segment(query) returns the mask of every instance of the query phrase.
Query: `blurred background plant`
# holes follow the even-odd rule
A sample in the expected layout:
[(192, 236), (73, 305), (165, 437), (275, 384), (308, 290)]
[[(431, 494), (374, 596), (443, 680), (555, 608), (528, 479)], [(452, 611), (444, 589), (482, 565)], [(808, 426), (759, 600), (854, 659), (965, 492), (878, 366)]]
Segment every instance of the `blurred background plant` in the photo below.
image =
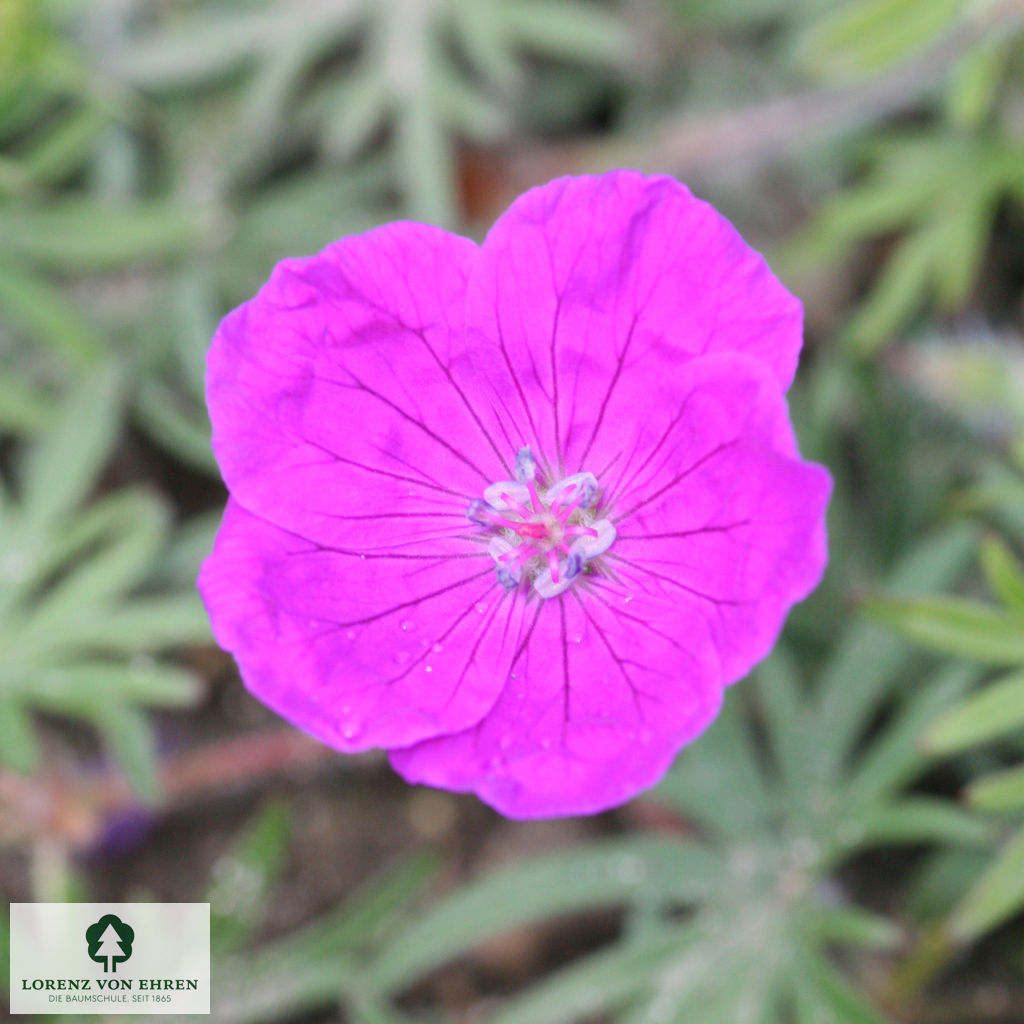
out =
[[(208, 899), (213, 906), (217, 1021), (444, 1021), (789, 1024), (1023, 1020), (1024, 668), (1024, 2), (1003, 0), (0, 0), (0, 762), (0, 885), (8, 899)], [(809, 344), (792, 404), (805, 452), (835, 472), (829, 577), (792, 618), (780, 649), (731, 696), (724, 716), (651, 795), (595, 820), (507, 824), (471, 800), (402, 787), (375, 755), (343, 760), (279, 724), (245, 697), (229, 660), (213, 648), (193, 583), (222, 503), (202, 395), (204, 350), (221, 315), (257, 290), (276, 261), (389, 219), (423, 218), (479, 237), (512, 196), (553, 176), (626, 165), (679, 175), (731, 217), (805, 301)]]

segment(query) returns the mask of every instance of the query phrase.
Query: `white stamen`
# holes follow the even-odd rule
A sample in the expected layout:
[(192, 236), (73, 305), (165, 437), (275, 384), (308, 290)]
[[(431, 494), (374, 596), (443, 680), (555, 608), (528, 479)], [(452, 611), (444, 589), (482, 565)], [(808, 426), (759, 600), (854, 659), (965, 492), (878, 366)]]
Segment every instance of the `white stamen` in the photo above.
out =
[(603, 554), (612, 544), (616, 537), (616, 529), (609, 519), (602, 519), (591, 523), (589, 527), (597, 532), (597, 536), (584, 535), (577, 538), (570, 547), (570, 553), (577, 552), (582, 555), (584, 560), (589, 560)]
[(497, 562), (501, 564), (505, 564), (501, 557), (513, 551), (514, 547), (508, 540), (501, 536), (496, 536), (491, 538), (488, 544), (488, 554)]
[(559, 562), (560, 572), (559, 583), (554, 583), (550, 569), (546, 568), (540, 571), (533, 581), (533, 587), (541, 598), (548, 599), (559, 595), (572, 586), (577, 576), (571, 575), (566, 571), (567, 565), (567, 559)]
[(564, 496), (563, 503), (570, 503), (579, 499), (578, 507), (582, 509), (589, 508), (594, 502), (598, 489), (598, 483), (596, 477), (590, 472), (580, 472), (564, 478), (558, 481), (549, 488), (544, 496), (545, 505), (550, 505), (560, 493), (572, 488), (572, 492)]
[(507, 510), (513, 507), (502, 498), (502, 493), (522, 506), (530, 507), (531, 501), (530, 491), (526, 484), (514, 481), (500, 481), (486, 487), (483, 493), (484, 499), (491, 507), (497, 510)]

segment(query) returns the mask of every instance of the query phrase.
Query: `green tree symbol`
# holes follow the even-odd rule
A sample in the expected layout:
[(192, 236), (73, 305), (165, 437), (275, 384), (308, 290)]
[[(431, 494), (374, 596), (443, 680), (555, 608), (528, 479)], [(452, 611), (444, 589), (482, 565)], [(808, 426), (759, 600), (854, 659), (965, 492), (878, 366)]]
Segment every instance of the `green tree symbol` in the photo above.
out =
[(132, 927), (113, 914), (106, 914), (87, 929), (85, 935), (88, 945), (88, 954), (92, 960), (104, 964), (104, 973), (110, 971), (116, 973), (117, 964), (126, 961), (132, 954), (132, 945), (135, 933)]

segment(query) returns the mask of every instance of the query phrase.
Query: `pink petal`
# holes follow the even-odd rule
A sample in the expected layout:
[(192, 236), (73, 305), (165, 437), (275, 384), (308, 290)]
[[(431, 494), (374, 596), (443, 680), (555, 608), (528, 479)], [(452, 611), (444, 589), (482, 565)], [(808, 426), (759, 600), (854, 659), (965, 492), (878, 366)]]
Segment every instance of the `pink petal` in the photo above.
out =
[(629, 592), (612, 581), (602, 581), (576, 596), (574, 591), (534, 606), (524, 620), (520, 651), (499, 701), (481, 723), (462, 733), (431, 739), (405, 749), (391, 751), (391, 764), (407, 781), (473, 792), (511, 819), (595, 813), (621, 803), (660, 780), (681, 746), (701, 733), (718, 712), (721, 698), (718, 669), (703, 620), (678, 604), (671, 593)]
[(498, 448), (481, 428), (478, 412), (466, 390), (474, 386), (463, 343), (465, 281), (478, 250), (472, 242), (423, 225), (398, 223), (337, 242), (314, 257), (283, 261), (257, 296), (226, 317), (214, 338), (208, 361), (207, 396), (213, 424), (213, 446), (230, 492), (244, 507), (278, 525), (326, 543), (372, 550), (416, 544), (446, 551), (445, 539), (464, 533), (466, 505), (490, 483), (510, 475), (507, 447)]
[(526, 615), (524, 648), (496, 705), (478, 725), (457, 736), (435, 738), (392, 754), (393, 765), (410, 781), (471, 790), (512, 818), (593, 812), (617, 804), (657, 781), (680, 746), (697, 736), (715, 714), (722, 688), (742, 676), (771, 649), (790, 607), (814, 588), (825, 566), (824, 511), (831, 483), (825, 470), (799, 460), (781, 395), (763, 365), (744, 355), (713, 355), (685, 362), (670, 379), (646, 382), (631, 455), (603, 479), (602, 513), (614, 520), (618, 536), (603, 558), (607, 575), (586, 577), (568, 593), (539, 605), (534, 626)]
[(764, 363), (783, 391), (792, 379), (801, 342), (802, 308), (725, 219), (673, 179), (620, 171), (596, 177), (563, 178), (525, 194), (499, 219), (486, 238), (468, 286), (467, 321), (474, 360), (490, 387), (495, 428), (515, 445), (528, 444), (546, 460), (553, 476), (583, 468), (596, 472), (615, 455), (639, 408), (635, 401), (648, 382), (669, 378), (690, 358), (708, 353), (743, 352)]
[(284, 717), (325, 742), (346, 751), (412, 743), (424, 737), (462, 729), (479, 720), (492, 706), (515, 652), (517, 608), (502, 601), (505, 593), (494, 581), (493, 563), (486, 556), (463, 559), (429, 558), (409, 564), (334, 549), (281, 529), (229, 501), (213, 553), (205, 562), (199, 584), (219, 644), (235, 655), (249, 691)]
[(707, 623), (721, 664), (722, 682), (731, 683), (745, 675), (774, 646), (788, 610), (819, 584), (826, 562), (825, 511), (831, 490), (831, 477), (822, 467), (799, 460), (784, 400), (762, 367), (746, 356), (720, 355), (697, 360), (680, 369), (671, 388), (648, 390), (646, 426), (661, 431), (656, 441), (647, 434), (643, 455), (612, 476), (606, 497), (618, 531), (610, 560), (626, 586), (643, 590), (655, 584), (660, 594), (667, 586), (679, 604), (697, 609)]
[[(208, 394), (217, 456), (234, 501), (200, 582), (217, 635), (236, 656), (248, 687), (279, 712), (342, 749), (406, 743), (440, 731), (464, 728), (479, 719), (497, 696), (511, 655), (500, 629), (483, 636), (498, 611), (493, 565), (466, 519), (467, 506), (491, 481), (508, 477), (511, 470), (485, 433), (466, 389), (471, 388), (462, 338), (465, 279), (478, 250), (472, 243), (424, 225), (397, 224), (336, 243), (314, 258), (282, 262), (259, 295), (224, 319), (209, 355)], [(426, 657), (439, 644), (444, 657)]]

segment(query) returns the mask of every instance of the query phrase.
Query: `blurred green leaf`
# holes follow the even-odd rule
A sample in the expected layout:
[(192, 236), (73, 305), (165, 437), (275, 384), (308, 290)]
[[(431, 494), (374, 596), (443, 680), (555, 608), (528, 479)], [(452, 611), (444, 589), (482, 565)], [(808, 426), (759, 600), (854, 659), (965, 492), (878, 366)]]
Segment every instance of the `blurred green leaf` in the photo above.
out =
[(355, 959), (360, 952), (385, 940), (396, 927), (408, 925), (415, 901), (437, 873), (434, 858), (422, 854), (375, 879), (346, 904), (299, 931), (241, 956), (222, 960), (217, 969), (218, 983), (214, 998), (214, 1017), (223, 1024), (269, 1022), (322, 1005), (336, 1004), (340, 995), (348, 989), (364, 990), (368, 977)]
[(946, 313), (963, 307), (976, 285), (999, 207), (1019, 184), (1020, 149), (1017, 143), (987, 134), (965, 135), (934, 127), (929, 130), (901, 131), (879, 136), (863, 147), (868, 169), (859, 183), (826, 203), (808, 229), (790, 245), (790, 255), (798, 262), (845, 259), (851, 245), (884, 234), (898, 233), (870, 291), (843, 331), (845, 341), (858, 356), (869, 356), (895, 339), (932, 300)]
[[(880, 699), (894, 678), (906, 671), (914, 655), (899, 638), (889, 635), (871, 623), (857, 622), (841, 637), (819, 681), (816, 691), (818, 732), (830, 736), (827, 744), (815, 744), (808, 768), (810, 779), (817, 780), (838, 777), (852, 749)], [(925, 538), (892, 569), (885, 588), (892, 593), (934, 592), (949, 584), (966, 568), (975, 549), (975, 532), (968, 527), (957, 525)]]
[(516, 0), (499, 5), (498, 9), (506, 30), (512, 39), (534, 52), (571, 61), (618, 62), (626, 58), (629, 33), (620, 19), (594, 5), (571, 0)]
[(1015, 556), (1007, 544), (997, 537), (990, 536), (983, 539), (981, 549), (981, 565), (987, 581), (994, 594), (1010, 607), (1024, 612), (1024, 566)]
[(166, 546), (170, 522), (167, 508), (152, 494), (128, 489), (85, 503), (116, 440), (120, 413), (121, 376), (107, 367), (83, 379), (56, 412), (51, 425), (32, 445), (22, 445), (13, 489), (20, 501), (0, 501), (0, 692), (7, 757), (20, 769), (32, 768), (34, 743), (30, 709), (85, 719), (99, 731), (109, 751), (143, 800), (156, 801), (159, 793), (155, 740), (145, 706), (183, 706), (199, 696), (199, 682), (188, 672), (150, 657), (164, 648), (209, 640), (209, 626), (190, 578), (183, 589), (152, 588), (149, 573)]
[(28, 674), (7, 676), (2, 683), (3, 693), (16, 695), (40, 708), (58, 712), (73, 707), (88, 709), (94, 701), (115, 704), (135, 704), (165, 707), (179, 707), (191, 705), (200, 696), (201, 688), (196, 677), (184, 669), (161, 664), (140, 655), (127, 664), (105, 661), (81, 661), (52, 667)]
[(99, 731), (114, 761), (131, 784), (137, 796), (146, 803), (157, 804), (161, 797), (155, 736), (150, 722), (140, 710), (122, 703), (89, 699), (83, 710)]
[(1015, 43), (1012, 37), (997, 37), (983, 43), (967, 53), (960, 62), (951, 78), (947, 93), (947, 110), (952, 123), (963, 128), (976, 128), (991, 113)]
[(990, 664), (1011, 664), (1024, 661), (1024, 612), (1006, 611), (968, 600), (950, 597), (911, 599), (873, 597), (864, 602), (864, 610), (869, 617), (914, 641), (937, 651)]
[(578, 960), (532, 988), (530, 992), (493, 1016), (491, 1024), (566, 1024), (612, 1011), (647, 991), (653, 976), (665, 971), (673, 956), (692, 949), (703, 935), (703, 929), (663, 928), (633, 942), (620, 944)]
[(771, 806), (749, 732), (744, 726), (738, 701), (726, 701), (718, 717), (699, 743), (685, 747), (677, 760), (677, 770), (668, 774), (654, 793), (654, 798), (667, 803), (709, 828), (738, 840), (764, 832), (770, 820)]
[(24, 515), (29, 522), (41, 527), (66, 514), (84, 498), (113, 447), (120, 421), (122, 398), (121, 373), (111, 364), (95, 372), (83, 380), (48, 431), (31, 450), (25, 462), (21, 496)]
[(924, 742), (930, 751), (937, 754), (953, 753), (1004, 735), (1024, 727), (1024, 673), (1013, 673), (987, 686), (941, 716), (924, 732)]
[(187, 403), (171, 389), (156, 379), (149, 377), (141, 382), (137, 392), (134, 412), (140, 426), (157, 441), (186, 464), (206, 472), (217, 473), (217, 466), (210, 444), (211, 429), (205, 408), (191, 409), (182, 408)]
[(820, 1007), (824, 1007), (831, 1011), (830, 1019), (836, 1019), (846, 1024), (886, 1024), (885, 1020), (836, 970), (825, 958), (814, 951), (810, 951), (799, 970), (810, 995), (806, 1005), (814, 1014), (811, 1020), (818, 1021), (822, 1020)]
[(903, 238), (886, 264), (886, 269), (866, 302), (862, 304), (845, 329), (844, 340), (856, 355), (870, 356), (893, 341), (900, 325), (918, 309), (926, 293), (938, 246), (941, 241), (940, 225), (934, 225)]
[(864, 842), (874, 844), (937, 843), (945, 845), (987, 846), (991, 843), (994, 833), (991, 823), (950, 803), (945, 799), (922, 797), (905, 797), (890, 806), (882, 806), (866, 812), (860, 820), (864, 829)]
[(24, 203), (13, 206), (0, 206), (0, 231), (11, 255), (57, 270), (87, 272), (106, 270), (145, 260), (161, 260), (191, 252), (202, 240), (206, 226), (201, 214), (168, 203), (152, 201), (109, 205), (71, 198), (43, 205)]
[(542, 858), (498, 872), (462, 889), (413, 923), (377, 957), (369, 975), (375, 988), (385, 991), (398, 991), (453, 956), (495, 934), (530, 921), (573, 910), (612, 906), (628, 900), (646, 887), (679, 900), (698, 899), (721, 871), (716, 858), (698, 845), (683, 841), (640, 836), (623, 840), (615, 840)]
[(0, 376), (0, 433), (19, 435), (37, 433), (46, 427), (52, 414), (52, 404), (48, 397), (25, 381)]
[(285, 803), (273, 801), (266, 804), (248, 824), (231, 849), (217, 860), (211, 871), (212, 883), (206, 895), (211, 915), (211, 953), (217, 959), (247, 943), (266, 917), (272, 892), (283, 871), (291, 832), (291, 816), (289, 807)]
[(967, 793), (969, 802), (979, 809), (997, 812), (1016, 811), (1024, 807), (1024, 764), (1013, 768), (993, 773), (975, 781), (970, 786)]
[(88, 155), (108, 121), (108, 114), (92, 106), (85, 106), (74, 111), (62, 120), (35, 146), (21, 157), (19, 163), (29, 181), (39, 183), (58, 181), (74, 172)]
[(980, 673), (976, 667), (953, 664), (940, 670), (896, 709), (876, 735), (856, 765), (851, 767), (844, 788), (844, 806), (855, 813), (870, 806), (888, 793), (912, 782), (925, 766), (918, 744), (922, 733), (939, 712), (947, 708), (968, 689)]
[(858, 907), (836, 905), (817, 908), (809, 914), (809, 922), (825, 944), (835, 942), (841, 945), (876, 950), (895, 950), (904, 938), (901, 929), (886, 918)]
[(950, 917), (950, 930), (958, 942), (970, 942), (989, 931), (1019, 911), (1024, 904), (1024, 829), (1021, 829), (1005, 844), (995, 861), (971, 889)]
[(315, 3), (310, 0), (290, 0), (274, 4), (246, 5), (227, 10), (211, 5), (188, 20), (124, 40), (124, 44), (111, 58), (110, 72), (116, 77), (136, 85), (154, 89), (193, 86), (229, 73), (249, 60), (274, 53), (297, 36), (315, 32), (341, 40), (359, 21), (366, 6), (359, 0), (338, 0), (330, 4)]
[(7, 768), (22, 774), (29, 774), (37, 769), (40, 758), (40, 752), (27, 708), (16, 701), (0, 694), (0, 760)]
[(349, 159), (361, 150), (376, 132), (382, 129), (389, 112), (390, 103), (387, 80), (376, 66), (369, 66), (360, 72), (341, 79), (323, 99), (326, 107), (321, 141), (328, 154), (335, 158)]
[(807, 62), (819, 75), (830, 79), (855, 77), (878, 72), (908, 57), (951, 29), (964, 9), (964, 0), (856, 0), (839, 6), (837, 10), (810, 30), (804, 44)]
[(35, 276), (0, 259), (0, 316), (50, 346), (72, 366), (80, 369), (96, 365), (106, 350), (102, 337), (81, 313), (66, 301), (59, 290), (47, 284)]
[(454, 154), (438, 111), (432, 101), (428, 86), (424, 85), (399, 114), (396, 126), (395, 159), (396, 178), (406, 196), (413, 216), (430, 223), (445, 225), (454, 223), (456, 207)]

